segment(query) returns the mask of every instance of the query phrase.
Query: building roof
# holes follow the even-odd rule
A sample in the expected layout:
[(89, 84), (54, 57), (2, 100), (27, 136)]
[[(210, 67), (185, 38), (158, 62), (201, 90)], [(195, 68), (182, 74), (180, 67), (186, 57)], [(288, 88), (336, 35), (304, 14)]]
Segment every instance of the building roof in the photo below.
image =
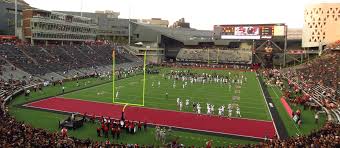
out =
[(194, 45), (198, 43), (196, 42), (206, 42), (213, 41), (213, 31), (205, 30), (200, 30), (189, 28), (170, 28), (162, 27), (154, 25), (147, 24), (135, 23), (135, 24), (144, 26), (148, 28), (158, 32), (161, 34), (171, 38), (175, 39), (184, 43), (185, 44), (192, 44)]
[[(33, 8), (26, 2), (24, 1), (26, 0), (17, 0), (18, 5), (22, 6), (25, 10), (26, 9)], [(0, 2), (11, 3), (15, 3), (15, 0), (0, 0)]]

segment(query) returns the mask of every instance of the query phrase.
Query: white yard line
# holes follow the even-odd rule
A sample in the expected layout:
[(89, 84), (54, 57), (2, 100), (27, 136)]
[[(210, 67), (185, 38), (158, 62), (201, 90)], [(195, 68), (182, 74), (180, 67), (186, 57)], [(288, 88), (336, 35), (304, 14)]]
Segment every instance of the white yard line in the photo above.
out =
[(269, 105), (265, 97), (263, 90), (261, 83), (260, 85), (259, 77), (257, 77), (258, 85), (260, 86), (263, 97), (264, 101), (265, 100), (268, 111), (270, 115), (271, 119), (273, 122), (272, 122), (274, 126), (276, 133), (276, 134), (280, 140), (280, 135), (278, 133), (277, 128), (273, 120), (272, 114), (271, 114), (270, 110)]

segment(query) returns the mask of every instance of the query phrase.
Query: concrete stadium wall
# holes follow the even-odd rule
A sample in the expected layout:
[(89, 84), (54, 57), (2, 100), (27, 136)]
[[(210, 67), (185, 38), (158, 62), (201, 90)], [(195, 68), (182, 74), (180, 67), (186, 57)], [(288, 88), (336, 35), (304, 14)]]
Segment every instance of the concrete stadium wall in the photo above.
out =
[(131, 26), (132, 36), (132, 40), (135, 42), (159, 42), (161, 38), (161, 34), (158, 32), (142, 25), (133, 24), (132, 22)]
[[(0, 2), (0, 34), (9, 35), (13, 35), (15, 34), (14, 23), (15, 14), (14, 11), (15, 7), (14, 4), (10, 3)], [(21, 16), (22, 9), (20, 5), (18, 5), (18, 27), (21, 27), (22, 15)]]

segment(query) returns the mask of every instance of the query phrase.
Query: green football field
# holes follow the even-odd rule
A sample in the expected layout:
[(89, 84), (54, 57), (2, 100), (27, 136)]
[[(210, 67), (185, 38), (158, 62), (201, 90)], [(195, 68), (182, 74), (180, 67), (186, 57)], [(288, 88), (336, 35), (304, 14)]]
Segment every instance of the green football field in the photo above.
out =
[[(180, 69), (162, 68), (159, 74), (147, 74), (146, 79), (144, 103), (145, 107), (173, 110), (178, 110), (176, 99), (180, 97), (184, 104), (186, 99), (189, 99), (191, 103), (194, 102), (199, 102), (202, 107), (202, 112), (206, 114), (206, 103), (212, 104), (215, 106), (215, 110), (222, 105), (234, 104), (238, 104), (240, 107), (242, 118), (248, 118), (264, 120), (271, 120), (261, 89), (256, 78), (255, 73), (251, 72), (246, 72), (230, 71), (231, 73), (230, 78), (236, 79), (236, 75), (247, 77), (247, 82), (245, 82), (241, 85), (240, 92), (235, 91), (238, 85), (234, 84), (228, 85), (229, 84), (214, 83), (216, 82), (201, 84), (203, 83), (193, 83), (187, 82), (187, 87), (183, 88), (184, 81), (178, 80), (168, 79), (165, 74), (169, 73), (172, 70), (188, 70), (186, 69)], [(143, 84), (144, 78), (142, 74), (128, 78), (119, 80), (115, 82), (115, 96), (118, 90), (118, 96), (114, 101), (117, 102), (133, 104), (143, 104)], [(66, 98), (74, 98), (92, 101), (105, 102), (113, 102), (113, 83), (109, 83), (107, 84), (82, 90), (64, 95), (62, 96)], [(203, 70), (191, 70), (191, 72), (199, 74), (206, 73), (229, 76), (229, 71), (216, 70), (217, 71)], [(187, 107), (189, 108), (183, 107), (185, 111), (193, 111), (192, 106)], [(238, 96), (241, 98), (234, 101), (231, 97)], [(175, 80), (176, 87), (173, 86)], [(166, 97), (166, 92), (169, 95)]]
[[(146, 75), (145, 102), (145, 107), (159, 108), (173, 110), (178, 110), (176, 106), (176, 98), (179, 97), (183, 100), (189, 98), (191, 101), (200, 102), (203, 109), (206, 107), (205, 103), (213, 104), (217, 107), (223, 104), (227, 104), (233, 102), (231, 98), (235, 95), (236, 84), (231, 87), (218, 84), (193, 84), (183, 89), (181, 80), (176, 83), (176, 88), (172, 88), (173, 80), (167, 80), (162, 77), (162, 73), (166, 73), (173, 69), (165, 68), (161, 70), (161, 74), (151, 75)], [(9, 108), (10, 114), (18, 120), (37, 128), (43, 128), (53, 132), (59, 131), (58, 126), (58, 121), (66, 119), (68, 115), (56, 112), (52, 112), (21, 107), (21, 105), (47, 97), (58, 96), (61, 92), (61, 85), (53, 86), (45, 87), (42, 92), (32, 92), (30, 97), (19, 96), (9, 103)], [(263, 96), (254, 72), (248, 72), (230, 71), (232, 77), (237, 74), (247, 76), (247, 83), (242, 85), (240, 93), (240, 100), (236, 101), (240, 106), (242, 117), (265, 120), (271, 120)], [(66, 93), (62, 97), (112, 103), (112, 80), (95, 78), (89, 78), (80, 80), (79, 81), (80, 86), (76, 86), (76, 81), (65, 82)], [(177, 137), (179, 141), (187, 146), (192, 145), (199, 146), (203, 146), (208, 139), (213, 139), (213, 146), (220, 146), (240, 144), (252, 144), (257, 142), (246, 138), (226, 136), (204, 133), (199, 133), (186, 130), (174, 130), (170, 137), (168, 137), (168, 141)], [(321, 116), (319, 124), (314, 124), (313, 119), (313, 111), (303, 110), (303, 118), (305, 121), (302, 128), (297, 128), (283, 108), (279, 100), (280, 92), (276, 87), (269, 87), (270, 94), (273, 99), (274, 106), (278, 109), (280, 117), (284, 122), (284, 124), (290, 136), (295, 136), (298, 134), (307, 134), (314, 129), (320, 128), (325, 121), (325, 117)], [(142, 103), (143, 86), (143, 75), (138, 75), (128, 78), (115, 81), (115, 86), (119, 93), (117, 101), (137, 104)], [(155, 129), (150, 126), (150, 130), (132, 135), (123, 134), (120, 140), (114, 140), (115, 143), (128, 143), (151, 144), (160, 145), (160, 142), (155, 140)], [(83, 139), (90, 139), (96, 141), (105, 141), (105, 138), (97, 137), (95, 129), (101, 125), (98, 123), (86, 123), (83, 127), (75, 131), (71, 130), (69, 134), (72, 136)], [(227, 74), (227, 71), (191, 70), (200, 73), (216, 73)], [(164, 97), (166, 92), (168, 92), (168, 98)], [(158, 80), (162, 84), (158, 87)], [(186, 109), (183, 111), (191, 111), (191, 109)], [(154, 82), (154, 86), (152, 88), (152, 82)], [(201, 111), (205, 114), (205, 110)]]

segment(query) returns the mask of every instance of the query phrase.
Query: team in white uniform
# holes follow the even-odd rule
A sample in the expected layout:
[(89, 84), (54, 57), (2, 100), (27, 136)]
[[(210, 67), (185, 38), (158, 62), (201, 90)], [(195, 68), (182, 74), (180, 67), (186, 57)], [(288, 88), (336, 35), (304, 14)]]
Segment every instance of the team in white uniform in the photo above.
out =
[(115, 96), (116, 98), (114, 99), (118, 99), (119, 93), (119, 91), (117, 91)]
[(177, 106), (179, 106), (180, 100), (180, 98), (177, 98), (177, 102), (176, 100)]
[(197, 113), (200, 114), (201, 114), (201, 108), (199, 102), (197, 105)]
[[(185, 105), (186, 110), (188, 109), (190, 104), (190, 100), (188, 99), (185, 100), (185, 104), (183, 104), (182, 100), (179, 98), (177, 98), (176, 103), (180, 112), (181, 111), (183, 110), (183, 105)], [(206, 114), (209, 115), (214, 115), (214, 105), (209, 103), (206, 103), (207, 107)], [(226, 107), (223, 105), (216, 110), (218, 111), (217, 114), (218, 116), (222, 117), (226, 114), (224, 114)], [(228, 113), (227, 117), (232, 117), (233, 107), (233, 105), (232, 104), (228, 104), (227, 109)], [(194, 109), (194, 112), (198, 113), (196, 114), (201, 114), (202, 108), (199, 103), (197, 103)], [(236, 103), (236, 115), (237, 117), (241, 117), (240, 109), (238, 105)], [(195, 104), (194, 102), (193, 104)]]
[(240, 109), (237, 105), (236, 113), (238, 117), (241, 117), (240, 110)]
[(186, 104), (185, 102), (186, 108), (187, 110), (189, 106), (189, 99), (186, 99)]
[(179, 106), (179, 110), (182, 111), (183, 104), (182, 101), (180, 101)]
[[(213, 82), (223, 84), (227, 84), (229, 88), (229, 92), (231, 90), (232, 84), (238, 84), (242, 85), (245, 82), (247, 82), (247, 78), (242, 75), (237, 75), (236, 78), (230, 78), (231, 74), (229, 71), (228, 75), (229, 73), (229, 78), (226, 78), (222, 76), (217, 75), (213, 76), (209, 74), (205, 73), (202, 74), (198, 76), (182, 75), (180, 75), (181, 71), (170, 71), (178, 74), (173, 75), (169, 75), (165, 76), (163, 73), (162, 77), (166, 79), (174, 79), (172, 86), (174, 88), (176, 88), (176, 80), (179, 80), (183, 82), (182, 84), (182, 88), (184, 89), (188, 86), (188, 82), (192, 83), (190, 84), (196, 83), (200, 83), (204, 85), (207, 83), (211, 83)], [(183, 106), (184, 104), (187, 111), (190, 106), (190, 100), (188, 99), (182, 101), (180, 98), (177, 98), (176, 103), (180, 112), (181, 111), (183, 110)], [(207, 114), (210, 115), (214, 115), (215, 113), (214, 105), (209, 103), (207, 103)], [(225, 115), (224, 112), (227, 108), (223, 105), (218, 108), (217, 109), (218, 113), (217, 111), (218, 116), (222, 117)], [(202, 112), (202, 108), (199, 103), (195, 104), (193, 101), (194, 110), (197, 114), (201, 114)], [(233, 108), (232, 104), (228, 104), (227, 109), (228, 113), (227, 117), (232, 117)], [(237, 117), (241, 117), (240, 109), (238, 105), (236, 107), (236, 115)], [(118, 98), (118, 96), (119, 92), (117, 90), (116, 94), (116, 98)], [(158, 87), (160, 87), (161, 83), (162, 82), (158, 81)], [(155, 85), (153, 81), (152, 83), (152, 87), (156, 86)]]

